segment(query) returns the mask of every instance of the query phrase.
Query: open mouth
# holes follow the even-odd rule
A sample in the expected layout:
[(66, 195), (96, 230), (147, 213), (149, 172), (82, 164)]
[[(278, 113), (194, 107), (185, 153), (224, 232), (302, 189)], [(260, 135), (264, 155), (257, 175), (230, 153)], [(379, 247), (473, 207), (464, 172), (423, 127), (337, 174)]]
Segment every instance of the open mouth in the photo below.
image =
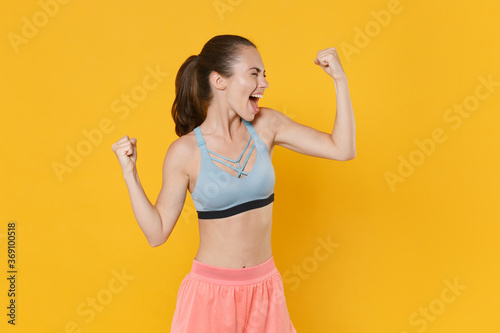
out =
[(250, 102), (254, 111), (257, 112), (259, 111), (258, 102), (260, 98), (263, 98), (263, 95), (259, 94), (254, 94), (250, 96)]

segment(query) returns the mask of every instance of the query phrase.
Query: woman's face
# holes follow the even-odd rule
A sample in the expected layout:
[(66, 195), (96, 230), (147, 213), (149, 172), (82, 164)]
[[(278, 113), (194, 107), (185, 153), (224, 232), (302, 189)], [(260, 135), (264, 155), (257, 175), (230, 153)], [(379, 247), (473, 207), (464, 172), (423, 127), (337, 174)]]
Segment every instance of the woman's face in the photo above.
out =
[(241, 50), (239, 61), (235, 63), (233, 69), (234, 73), (231, 77), (225, 78), (227, 85), (226, 94), (226, 98), (229, 108), (233, 110), (243, 118), (250, 121), (258, 111), (258, 100), (263, 97), (264, 91), (269, 85), (265, 77), (265, 72), (263, 63), (260, 54), (256, 48), (249, 46), (243, 46)]

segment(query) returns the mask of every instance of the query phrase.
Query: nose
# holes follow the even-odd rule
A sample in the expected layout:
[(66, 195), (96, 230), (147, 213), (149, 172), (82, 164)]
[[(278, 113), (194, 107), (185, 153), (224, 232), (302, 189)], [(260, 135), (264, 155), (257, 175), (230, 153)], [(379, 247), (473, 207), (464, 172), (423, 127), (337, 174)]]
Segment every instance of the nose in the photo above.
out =
[(265, 77), (262, 76), (261, 80), (259, 82), (259, 87), (265, 89), (267, 89), (269, 86), (269, 84)]

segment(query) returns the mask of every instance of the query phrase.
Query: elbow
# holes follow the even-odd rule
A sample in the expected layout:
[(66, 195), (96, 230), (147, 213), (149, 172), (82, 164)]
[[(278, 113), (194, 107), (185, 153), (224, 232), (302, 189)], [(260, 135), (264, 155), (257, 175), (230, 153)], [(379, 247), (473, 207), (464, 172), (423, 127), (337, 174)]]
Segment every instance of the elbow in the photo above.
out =
[(170, 228), (168, 232), (166, 231), (160, 217), (160, 223), (159, 223), (161, 227), (151, 233), (149, 233), (146, 236), (148, 243), (151, 247), (157, 247), (165, 243), (168, 239), (172, 231)]
[(332, 158), (332, 159), (340, 161), (346, 161), (354, 159), (356, 156), (356, 151), (353, 151), (351, 152), (339, 155), (336, 155), (338, 156)]
[(351, 154), (348, 154), (344, 160), (345, 161), (351, 160), (355, 158), (356, 156), (356, 151), (355, 151), (351, 152)]
[(356, 145), (354, 144), (344, 144), (340, 145), (334, 144), (331, 150), (330, 159), (341, 161), (346, 161), (354, 159), (356, 156)]
[(150, 247), (157, 247), (163, 244), (165, 242), (149, 242)]
[(342, 153), (341, 154), (337, 152), (330, 157), (330, 159), (338, 161), (348, 161), (354, 159), (356, 156), (356, 152), (354, 149), (353, 151)]
[(163, 244), (164, 243), (156, 242), (157, 243), (153, 242), (148, 242), (151, 248), (152, 247), (157, 247)]
[(151, 247), (157, 247), (165, 243), (167, 239), (163, 238), (159, 239), (160, 238), (156, 238), (154, 239), (148, 239), (148, 243), (150, 246)]

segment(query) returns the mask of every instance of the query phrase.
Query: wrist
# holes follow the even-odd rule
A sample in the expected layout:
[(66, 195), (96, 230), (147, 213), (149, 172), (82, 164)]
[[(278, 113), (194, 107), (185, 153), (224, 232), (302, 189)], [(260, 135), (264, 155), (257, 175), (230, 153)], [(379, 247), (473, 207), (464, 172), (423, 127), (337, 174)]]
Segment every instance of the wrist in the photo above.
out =
[(342, 75), (341, 75), (335, 77), (331, 77), (333, 78), (335, 82), (347, 82), (347, 80), (348, 80), (346, 75), (344, 74)]
[(130, 168), (132, 169), (123, 170), (123, 176), (126, 181), (131, 180), (137, 180), (138, 178), (138, 174), (136, 168)]

